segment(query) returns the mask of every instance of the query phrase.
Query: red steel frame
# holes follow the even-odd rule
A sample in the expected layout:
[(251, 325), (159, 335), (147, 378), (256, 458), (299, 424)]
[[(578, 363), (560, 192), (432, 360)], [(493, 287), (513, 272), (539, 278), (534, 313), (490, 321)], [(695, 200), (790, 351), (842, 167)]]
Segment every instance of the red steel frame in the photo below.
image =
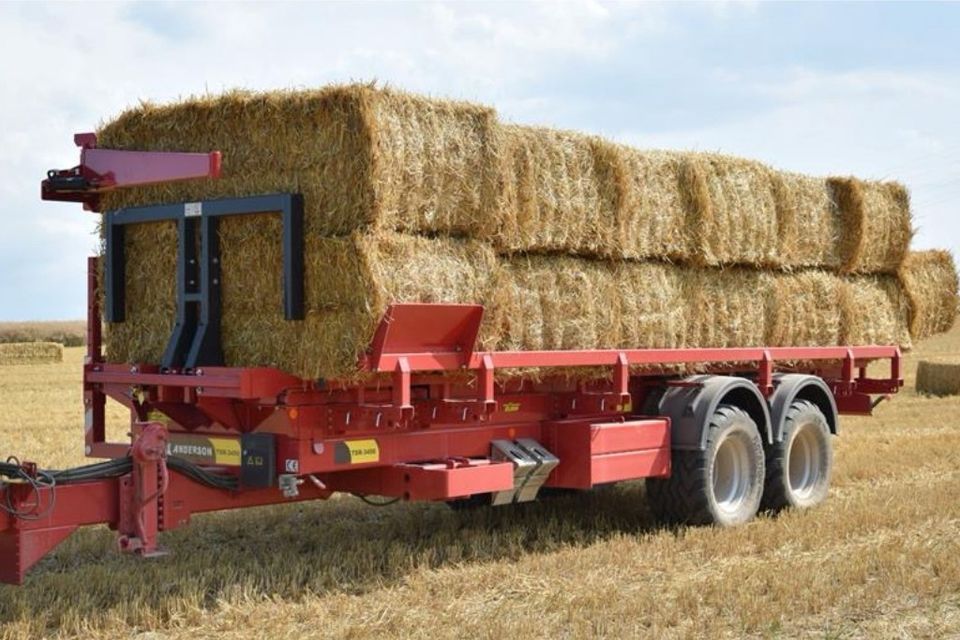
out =
[[(492, 440), (534, 438), (563, 455), (547, 486), (588, 487), (601, 481), (669, 475), (669, 421), (664, 418), (632, 418), (646, 388), (683, 383), (662, 367), (690, 362), (711, 373), (735, 372), (753, 377), (762, 393), (770, 395), (775, 371), (802, 371), (822, 377), (833, 392), (840, 413), (869, 414), (874, 404), (870, 394), (894, 394), (902, 385), (900, 350), (896, 346), (475, 352), (474, 346), (483, 311), (479, 305), (395, 305), (388, 310), (360, 367), (369, 373), (363, 385), (303, 380), (275, 369), (217, 367), (187, 371), (160, 371), (157, 366), (107, 363), (103, 359), (97, 286), (98, 258), (88, 259), (88, 349), (84, 367), (85, 447), (88, 457), (133, 459), (131, 472), (123, 477), (57, 486), (56, 506), (37, 520), (21, 520), (0, 511), (0, 582), (20, 583), (29, 568), (78, 526), (105, 522), (118, 531), (120, 549), (146, 555), (158, 554), (157, 533), (187, 524), (192, 513), (327, 497), (336, 490), (412, 499), (446, 499), (512, 487), (512, 464), (489, 460)], [(226, 436), (253, 431), (276, 434), (277, 471), (298, 477), (298, 495), (290, 499), (275, 488), (227, 491), (202, 485), (166, 469), (163, 452), (167, 438), (183, 434)], [(497, 382), (496, 371), (520, 367), (607, 367), (613, 375), (601, 381), (545, 380)], [(131, 409), (132, 442), (107, 442), (104, 406), (108, 397)], [(373, 440), (377, 450), (376, 458), (345, 462), (337, 458), (337, 446)], [(0, 494), (18, 504), (54, 499), (48, 488), (34, 494), (25, 486), (8, 485)], [(889, 377), (869, 378), (866, 365), (878, 359), (890, 360)], [(170, 418), (165, 426), (148, 420), (154, 410)], [(617, 426), (597, 438), (599, 426)]]
[[(103, 356), (96, 257), (88, 260), (88, 337), (83, 381), (85, 452), (88, 457), (115, 459), (123, 476), (48, 486), (20, 482), (0, 483), (0, 505), (34, 517), (15, 516), (0, 508), (0, 582), (21, 584), (28, 569), (79, 526), (104, 523), (117, 531), (119, 549), (145, 556), (160, 554), (157, 534), (186, 524), (193, 513), (329, 497), (334, 490), (412, 499), (440, 500), (514, 489), (514, 464), (492, 459), (492, 441), (530, 438), (542, 443), (560, 459), (544, 486), (585, 488), (602, 483), (642, 477), (664, 477), (670, 474), (670, 421), (665, 417), (635, 415), (649, 389), (685, 383), (669, 367), (693, 363), (706, 373), (735, 373), (753, 379), (766, 397), (774, 391), (774, 372), (803, 372), (821, 377), (833, 392), (840, 413), (869, 414), (875, 404), (870, 395), (895, 393), (902, 385), (900, 350), (896, 346), (535, 351), (475, 351), (475, 344), (483, 313), (483, 306), (399, 304), (389, 308), (360, 364), (362, 383), (304, 380), (275, 369), (210, 367), (168, 372), (151, 363), (132, 365), (106, 362)], [(117, 187), (219, 176), (220, 153), (139, 152), (97, 149), (94, 134), (77, 134), (75, 143), (82, 148), (80, 166), (64, 171), (51, 171), (41, 185), (43, 199), (83, 202), (86, 208), (98, 208), (100, 193)], [(242, 485), (231, 491), (202, 484), (168, 468), (167, 445), (183, 436), (234, 438), (254, 432), (274, 435), (276, 482), (270, 489)], [(538, 381), (496, 378), (499, 370), (530, 367), (558, 371), (572, 367), (608, 368), (607, 378), (547, 377)], [(111, 442), (107, 440), (105, 406), (108, 397), (131, 411), (130, 442)], [(890, 360), (889, 377), (870, 378), (866, 366), (875, 360)], [(240, 465), (206, 469), (242, 478)], [(37, 478), (37, 466), (26, 462), (20, 468), (25, 478)], [(158, 413), (166, 417), (164, 424), (151, 419)]]

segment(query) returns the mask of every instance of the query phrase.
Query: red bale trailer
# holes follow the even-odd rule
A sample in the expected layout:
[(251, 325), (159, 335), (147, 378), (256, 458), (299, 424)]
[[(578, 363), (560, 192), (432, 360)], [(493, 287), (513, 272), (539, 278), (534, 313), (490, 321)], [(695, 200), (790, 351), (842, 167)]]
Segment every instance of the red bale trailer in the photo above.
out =
[[(31, 567), (81, 525), (106, 524), (117, 532), (119, 550), (147, 557), (159, 554), (158, 533), (186, 525), (195, 513), (329, 497), (334, 492), (448, 502), (452, 506), (503, 505), (534, 500), (546, 489), (580, 489), (645, 478), (651, 510), (664, 523), (736, 525), (752, 519), (759, 510), (814, 506), (826, 498), (832, 466), (831, 436), (838, 432), (840, 414), (869, 415), (878, 402), (902, 387), (900, 350), (896, 346), (633, 349), (557, 351), (476, 351), (475, 344), (484, 309), (480, 304), (394, 304), (387, 310), (359, 367), (366, 375), (360, 383), (300, 379), (277, 369), (224, 367), (220, 343), (218, 218), (230, 215), (279, 215), (283, 218), (284, 314), (289, 321), (303, 318), (302, 198), (294, 193), (123, 209), (104, 213), (105, 255), (88, 261), (88, 337), (83, 379), (85, 453), (107, 461), (59, 472), (12, 459), (0, 464), (0, 582), (20, 584)], [(125, 301), (123, 231), (127, 224), (174, 219), (179, 227), (177, 322), (161, 362), (131, 365), (103, 359), (101, 321), (123, 322)], [(92, 133), (75, 138), (83, 150), (78, 168), (50, 172), (42, 187), (43, 199), (77, 201), (96, 211), (101, 191), (139, 184), (219, 176), (220, 155), (100, 150)], [(104, 407), (107, 399), (121, 403), (131, 412), (130, 442), (107, 442)], [(496, 374), (529, 366), (549, 372), (536, 381)], [(888, 376), (869, 377), (868, 363), (888, 361)], [(607, 368), (609, 376), (576, 379), (583, 367)], [(101, 311), (98, 272), (103, 259), (104, 307)], [(677, 365), (692, 365), (702, 374), (682, 376)]]

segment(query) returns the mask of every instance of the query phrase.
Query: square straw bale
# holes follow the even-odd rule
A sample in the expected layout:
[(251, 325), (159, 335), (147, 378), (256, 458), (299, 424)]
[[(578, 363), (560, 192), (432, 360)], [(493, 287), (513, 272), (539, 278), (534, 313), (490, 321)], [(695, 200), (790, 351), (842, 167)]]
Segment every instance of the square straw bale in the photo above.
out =
[(771, 306), (774, 302), (771, 287), (773, 283), (769, 273), (744, 268), (711, 269), (681, 268), (681, 299), (677, 302), (686, 308), (685, 343), (691, 347), (749, 347), (763, 345), (767, 334), (767, 326)]
[(523, 256), (506, 261), (506, 270), (510, 284), (510, 295), (501, 314), (505, 319), (501, 349), (584, 349), (630, 347), (674, 347), (683, 345), (684, 319), (679, 273), (676, 267), (657, 263), (628, 262), (616, 263), (561, 256)]
[(958, 311), (958, 276), (952, 255), (948, 251), (938, 250), (909, 252), (900, 270), (900, 279), (906, 296), (910, 304), (910, 333), (916, 341), (932, 335), (948, 331), (954, 324)]
[[(691, 184), (684, 190), (694, 195), (692, 212), (688, 220), (688, 233), (695, 243), (691, 260), (696, 264), (716, 266), (741, 264), (761, 267), (777, 265), (779, 248), (777, 210), (773, 184), (774, 171), (760, 163), (730, 156), (705, 154), (688, 154), (692, 165), (686, 174), (691, 181), (703, 181), (703, 185)], [(704, 189), (708, 201), (703, 201)]]
[(842, 219), (841, 255), (843, 256), (842, 271), (853, 273), (896, 273), (905, 259), (913, 233), (909, 199), (909, 194), (904, 186), (895, 182), (864, 181), (851, 177), (831, 177), (828, 182)]
[(841, 325), (840, 342), (844, 345), (898, 345), (905, 350), (913, 347), (909, 331), (909, 303), (897, 278), (883, 275), (871, 275), (844, 278), (841, 290)]
[[(390, 302), (478, 302), (490, 304), (495, 297), (500, 268), (491, 249), (478, 241), (414, 236), (387, 231), (336, 238), (308, 237), (305, 249), (305, 320), (289, 322), (283, 317), (281, 224), (277, 216), (222, 218), (220, 225), (222, 272), (222, 345), (228, 366), (274, 366), (307, 378), (335, 378), (355, 375), (358, 356), (368, 347), (375, 327)], [(107, 342), (109, 359), (124, 362), (160, 362), (175, 319), (176, 230), (170, 222), (128, 226), (127, 251), (142, 251), (138, 260), (127, 260), (127, 322), (108, 324)], [(489, 333), (500, 325), (490, 311), (480, 343), (491, 348), (498, 339)]]
[(0, 343), (0, 365), (52, 364), (62, 362), (63, 358), (63, 345), (59, 343), (36, 341), (38, 342)]
[[(125, 229), (125, 322), (106, 323), (104, 332), (105, 354), (110, 361), (137, 363), (160, 363), (176, 319), (176, 280), (178, 243), (177, 224), (172, 221), (128, 225)], [(104, 300), (104, 288), (100, 287), (101, 305)], [(101, 260), (101, 270), (105, 261)]]
[(779, 241), (778, 264), (784, 268), (816, 267), (822, 269), (839, 270), (843, 263), (841, 240), (843, 233), (842, 219), (826, 179), (789, 172), (778, 171), (773, 174), (772, 182), (777, 208)]
[(611, 279), (612, 267), (604, 262), (560, 256), (524, 256), (505, 261), (509, 285), (509, 296), (501, 301), (505, 323), (501, 344), (504, 349), (548, 350), (593, 348), (602, 342), (615, 343), (619, 337), (615, 310), (616, 300), (608, 301), (602, 299), (603, 286)]
[[(531, 350), (666, 347), (682, 347), (685, 322), (678, 268), (661, 263), (624, 261), (614, 262), (554, 255), (541, 256), (530, 255), (504, 259), (508, 295), (498, 301), (498, 317), (502, 319), (500, 350)], [(582, 380), (592, 380), (610, 377), (610, 368), (575, 367), (554, 371), (529, 368), (498, 372), (498, 379), (503, 380), (513, 377), (540, 379), (546, 374)]]
[(841, 343), (841, 308), (843, 280), (834, 274), (817, 270), (781, 274), (771, 274), (770, 286), (767, 290), (774, 300), (769, 307), (770, 311), (764, 344), (775, 346), (834, 346)]
[[(491, 302), (498, 284), (499, 266), (491, 249), (480, 242), (450, 238), (431, 238), (388, 232), (357, 234), (341, 238), (308, 237), (305, 249), (305, 321), (285, 321), (282, 312), (282, 251), (279, 240), (279, 221), (274, 218), (225, 219), (221, 224), (221, 244), (223, 268), (223, 341), (226, 360), (233, 366), (280, 366), (288, 371), (313, 378), (341, 378), (356, 375), (357, 359), (369, 345), (375, 328), (390, 302)], [(481, 344), (492, 346), (498, 337), (488, 332), (498, 324), (493, 319), (481, 337)]]
[(618, 210), (616, 226), (616, 236), (622, 256), (628, 258), (655, 258), (678, 261), (687, 259), (691, 251), (687, 225), (698, 221), (688, 220), (688, 205), (693, 198), (682, 190), (687, 186), (682, 179), (685, 163), (684, 154), (665, 151), (641, 151), (625, 146), (617, 146), (616, 150), (622, 161), (624, 186), (624, 197)]
[(918, 363), (915, 386), (918, 393), (940, 396), (960, 395), (960, 363), (955, 359), (942, 359), (922, 360)]
[(489, 139), (496, 115), (492, 109), (465, 103), (425, 98), (363, 84), (333, 85), (319, 90), (257, 93), (236, 91), (213, 97), (196, 97), (162, 107), (145, 103), (123, 114), (99, 130), (99, 145), (109, 148), (166, 151), (223, 151), (222, 179), (160, 184), (114, 191), (104, 195), (104, 208), (285, 192), (301, 192), (305, 200), (305, 231), (312, 235), (344, 235), (361, 228), (372, 227), (419, 232), (463, 235), (487, 217), (482, 211)]
[(610, 345), (637, 348), (679, 348), (689, 344), (686, 305), (684, 299), (684, 270), (675, 266), (654, 262), (623, 262), (617, 264), (612, 272), (613, 278), (606, 284), (609, 292), (605, 297), (610, 300), (618, 299), (619, 315), (619, 344)]
[(490, 221), (490, 237), (499, 251), (509, 253), (520, 251), (561, 252), (578, 255), (604, 255), (610, 252), (615, 232), (612, 226), (619, 197), (609, 179), (619, 170), (609, 162), (617, 162), (616, 154), (604, 154), (602, 147), (606, 144), (581, 134), (544, 128), (504, 125), (499, 130), (500, 155), (497, 168), (501, 175), (499, 198), (494, 219)]

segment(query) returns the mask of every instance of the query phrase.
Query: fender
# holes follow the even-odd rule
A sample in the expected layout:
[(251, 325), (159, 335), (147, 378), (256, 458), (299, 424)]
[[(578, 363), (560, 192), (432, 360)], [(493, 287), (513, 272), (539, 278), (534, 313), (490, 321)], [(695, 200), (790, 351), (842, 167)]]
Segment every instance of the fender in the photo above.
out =
[(818, 376), (799, 374), (776, 374), (773, 378), (775, 390), (770, 399), (770, 411), (774, 442), (781, 442), (786, 413), (792, 403), (797, 399), (807, 400), (816, 405), (823, 413), (826, 418), (831, 433), (836, 435), (839, 431), (838, 413), (834, 396), (827, 384)]
[(668, 387), (658, 403), (659, 414), (671, 418), (671, 443), (673, 449), (702, 450), (706, 447), (707, 432), (706, 425), (721, 403), (730, 404), (746, 411), (756, 423), (765, 442), (773, 443), (770, 416), (767, 404), (756, 385), (749, 379), (731, 376), (696, 375), (683, 379), (683, 386)]

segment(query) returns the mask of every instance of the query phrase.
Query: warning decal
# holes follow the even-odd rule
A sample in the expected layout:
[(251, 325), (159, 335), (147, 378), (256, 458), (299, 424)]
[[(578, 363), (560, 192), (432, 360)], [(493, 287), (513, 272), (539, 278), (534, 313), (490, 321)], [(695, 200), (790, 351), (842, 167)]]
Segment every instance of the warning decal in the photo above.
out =
[(380, 458), (379, 446), (375, 439), (344, 441), (337, 443), (334, 449), (334, 462), (337, 464), (356, 464), (378, 462)]

